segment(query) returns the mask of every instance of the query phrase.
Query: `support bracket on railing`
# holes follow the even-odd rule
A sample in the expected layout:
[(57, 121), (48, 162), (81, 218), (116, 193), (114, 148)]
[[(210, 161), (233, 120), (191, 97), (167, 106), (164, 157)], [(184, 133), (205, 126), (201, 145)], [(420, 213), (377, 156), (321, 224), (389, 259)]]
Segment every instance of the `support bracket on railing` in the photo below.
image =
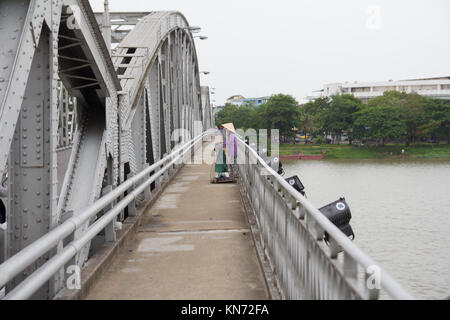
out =
[(340, 246), (337, 243), (334, 239), (330, 237), (329, 242), (330, 258), (333, 259), (337, 259), (338, 255), (338, 254), (341, 250)]
[(297, 202), (297, 208), (299, 216), (297, 217), (301, 220), (304, 220), (305, 218), (305, 213), (306, 211), (302, 204), (299, 202)]
[(288, 194), (287, 197), (289, 200), (289, 204), (291, 208), (294, 212), (296, 212), (298, 207), (298, 203), (295, 198)]
[(343, 264), (344, 276), (347, 278), (356, 279), (357, 277), (357, 271), (358, 267), (356, 261), (346, 252), (344, 252), (344, 266)]
[(314, 224), (315, 236), (317, 241), (323, 241), (325, 230), (317, 223)]

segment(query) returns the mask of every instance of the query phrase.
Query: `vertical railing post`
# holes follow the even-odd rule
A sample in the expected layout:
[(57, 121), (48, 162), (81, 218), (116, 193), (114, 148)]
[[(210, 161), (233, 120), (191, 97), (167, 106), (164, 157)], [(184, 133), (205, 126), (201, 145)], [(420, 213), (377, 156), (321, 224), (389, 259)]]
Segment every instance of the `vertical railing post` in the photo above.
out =
[(332, 238), (330, 236), (329, 240), (330, 258), (333, 259), (337, 259), (338, 255), (339, 251), (340, 253), (340, 248), (336, 241)]
[[(372, 300), (377, 300), (379, 297), (379, 287), (378, 289), (375, 282), (375, 284), (371, 283), (370, 282), (373, 280), (377, 281), (377, 279), (374, 279), (378, 276), (376, 275), (374, 276), (376, 277), (372, 279), (372, 278), (374, 275), (368, 272), (368, 270), (365, 270), (365, 282), (366, 286), (365, 287), (367, 294), (367, 299)], [(369, 284), (369, 282), (370, 283), (370, 287)]]
[[(164, 180), (168, 181), (169, 179), (169, 174), (167, 169), (157, 180), (159, 181), (159, 186), (161, 187), (164, 182)], [(162, 159), (164, 159), (168, 154), (166, 153), (162, 155)], [(162, 169), (165, 165), (166, 164), (162, 164), (159, 168), (160, 169)]]
[[(151, 200), (152, 195), (151, 194), (151, 186), (149, 185), (144, 191), (143, 193), (144, 197), (144, 201), (148, 201)], [(149, 164), (147, 162), (144, 166), (143, 170), (146, 170), (149, 166)], [(151, 177), (150, 173), (145, 179), (144, 181)]]
[[(112, 242), (116, 241), (115, 222), (115, 220), (112, 220), (105, 228), (105, 242)], [(102, 189), (102, 196), (104, 196), (113, 190), (112, 185), (109, 185)], [(105, 213), (112, 209), (113, 207), (113, 203), (108, 204), (103, 210), (104, 214)]]
[[(136, 206), (136, 201), (134, 198), (128, 205), (127, 207), (128, 211), (128, 216), (133, 217), (137, 215)], [(134, 175), (133, 173), (129, 173), (127, 176), (127, 180), (133, 177)], [(133, 187), (130, 187), (129, 192), (131, 192), (134, 190), (135, 186), (133, 184)]]

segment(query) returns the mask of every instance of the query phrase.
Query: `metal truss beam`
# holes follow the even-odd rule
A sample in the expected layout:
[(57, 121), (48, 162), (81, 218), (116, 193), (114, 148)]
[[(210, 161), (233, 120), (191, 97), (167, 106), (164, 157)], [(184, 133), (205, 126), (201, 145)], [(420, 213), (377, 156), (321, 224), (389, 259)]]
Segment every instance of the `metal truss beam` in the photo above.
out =
[[(179, 12), (133, 13), (112, 13), (113, 36), (119, 34), (122, 40), (112, 56), (101, 34), (98, 19), (91, 10), (88, 0), (5, 0), (0, 3), (0, 39), (4, 45), (0, 50), (0, 164), (0, 174), (7, 170), (9, 174), (8, 219), (6, 249), (7, 259), (21, 252), (51, 230), (71, 218), (75, 219), (101, 197), (106, 195), (141, 171), (162, 159), (184, 141), (193, 138), (193, 121), (205, 119), (201, 101), (197, 58), (193, 39), (186, 20)], [(105, 229), (85, 244), (70, 261), (36, 292), (33, 298), (52, 298), (63, 286), (67, 267), (74, 264), (82, 267), (102, 242), (115, 240), (115, 224), (113, 220)], [(78, 225), (76, 229), (7, 282), (7, 292), (13, 290), (48, 259), (64, 250), (68, 242), (81, 240), (94, 221), (111, 209), (106, 208)], [(150, 198), (153, 190), (172, 173), (172, 166), (137, 197), (138, 202), (132, 201), (118, 217), (119, 221), (134, 213), (136, 204)], [(175, 129), (191, 130), (191, 135), (171, 139)], [(124, 25), (135, 27), (132, 31), (124, 30)], [(60, 164), (62, 151), (66, 160)]]

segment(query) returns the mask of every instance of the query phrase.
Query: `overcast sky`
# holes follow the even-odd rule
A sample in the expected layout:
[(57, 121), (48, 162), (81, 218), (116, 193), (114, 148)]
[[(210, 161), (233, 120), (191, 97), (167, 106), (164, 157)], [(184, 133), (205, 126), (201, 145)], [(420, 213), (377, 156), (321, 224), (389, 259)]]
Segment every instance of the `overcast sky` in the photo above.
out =
[[(191, 25), (202, 26), (202, 34), (208, 36), (208, 40), (196, 40), (200, 69), (210, 71), (208, 76), (201, 75), (202, 84), (216, 88), (215, 104), (220, 105), (231, 95), (241, 94), (247, 97), (266, 96), (278, 93), (292, 94), (300, 103), (311, 91), (321, 89), (325, 83), (352, 81), (373, 81), (396, 80), (437, 76), (450, 76), (450, 1), (444, 0), (276, 0), (110, 0), (111, 11), (146, 11), (177, 10), (183, 13)], [(103, 0), (89, 0), (95, 12), (103, 10)]]

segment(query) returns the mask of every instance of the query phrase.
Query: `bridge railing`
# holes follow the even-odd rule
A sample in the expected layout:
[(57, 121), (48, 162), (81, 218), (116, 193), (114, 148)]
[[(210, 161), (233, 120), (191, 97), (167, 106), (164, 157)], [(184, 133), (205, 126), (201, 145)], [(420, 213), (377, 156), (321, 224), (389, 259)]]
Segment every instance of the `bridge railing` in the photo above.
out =
[[(85, 231), (81, 237), (67, 244), (46, 262), (6, 295), (3, 299), (29, 299), (43, 285), (62, 268), (97, 235), (116, 219), (119, 214), (154, 182), (177, 164), (181, 164), (183, 160), (192, 157), (193, 151), (197, 149), (205, 138), (211, 135), (213, 131), (207, 131), (178, 147), (170, 154), (129, 179), (99, 199), (77, 216), (73, 216), (31, 244), (20, 251), (0, 265), (0, 289), (39, 258), (48, 252), (92, 218), (106, 208), (111, 207)], [(114, 206), (110, 206), (122, 196), (124, 196)]]
[[(366, 254), (347, 237), (303, 196), (267, 165), (254, 149), (238, 138), (238, 164), (241, 180), (241, 187), (248, 197), (257, 222), (260, 243), (275, 275), (282, 297), (288, 299), (379, 299), (380, 289), (392, 299), (413, 299), (413, 297), (385, 272)], [(329, 236), (329, 246), (323, 242), (325, 231)]]

